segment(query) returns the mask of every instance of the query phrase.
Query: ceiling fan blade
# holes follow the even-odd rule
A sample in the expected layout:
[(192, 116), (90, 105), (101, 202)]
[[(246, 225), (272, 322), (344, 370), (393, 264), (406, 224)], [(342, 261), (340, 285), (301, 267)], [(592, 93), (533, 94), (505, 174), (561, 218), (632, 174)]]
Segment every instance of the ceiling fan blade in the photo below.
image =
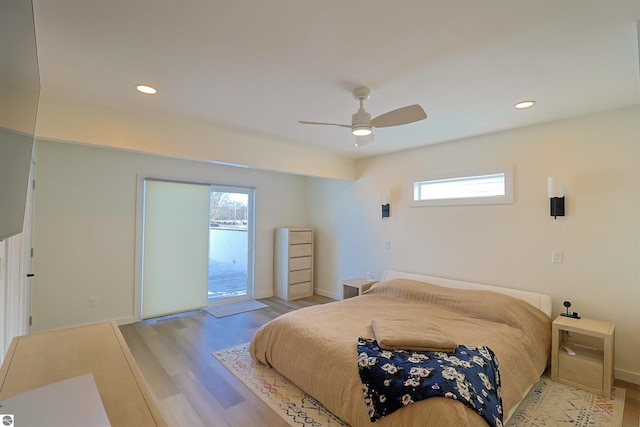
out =
[(356, 136), (355, 148), (356, 147), (362, 147), (374, 141), (374, 135), (372, 132), (370, 135), (364, 136)]
[(351, 125), (341, 124), (334, 123), (318, 122), (304, 121), (300, 121), (298, 122), (302, 124), (321, 125), (326, 125), (337, 126), (342, 127), (351, 128)]
[(428, 116), (420, 105), (415, 104), (410, 106), (405, 107), (394, 110), (381, 115), (371, 120), (371, 126), (378, 128), (402, 125), (422, 120)]

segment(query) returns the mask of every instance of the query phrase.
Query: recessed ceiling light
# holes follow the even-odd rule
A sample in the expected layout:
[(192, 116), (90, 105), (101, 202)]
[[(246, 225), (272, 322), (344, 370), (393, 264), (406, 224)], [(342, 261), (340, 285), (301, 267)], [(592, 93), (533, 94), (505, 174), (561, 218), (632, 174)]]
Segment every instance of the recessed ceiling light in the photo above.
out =
[(517, 109), (524, 109), (532, 107), (535, 103), (535, 101), (529, 100), (525, 101), (522, 101), (514, 105), (516, 106), (513, 106)]
[(153, 95), (157, 93), (157, 90), (153, 87), (146, 85), (144, 85), (140, 84), (136, 86), (136, 88), (139, 92), (150, 95)]

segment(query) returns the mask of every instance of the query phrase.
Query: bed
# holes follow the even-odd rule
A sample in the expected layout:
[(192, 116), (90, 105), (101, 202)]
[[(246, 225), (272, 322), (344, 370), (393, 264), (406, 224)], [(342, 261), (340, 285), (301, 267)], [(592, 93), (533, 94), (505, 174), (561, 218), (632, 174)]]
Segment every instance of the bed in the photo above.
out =
[(412, 322), (421, 327), (426, 324), (432, 325), (455, 343), (478, 349), (489, 348), (498, 360), (502, 419), (494, 424), (506, 422), (517, 406), (547, 367), (551, 340), (551, 298), (543, 294), (396, 271), (385, 271), (381, 280), (359, 297), (304, 308), (278, 317), (257, 330), (250, 344), (250, 353), (255, 361), (271, 366), (317, 400), (342, 420), (354, 427), (373, 425), (381, 427), (416, 426), (487, 426), (486, 417), (467, 405), (448, 397), (433, 397), (413, 403), (373, 420), (370, 402), (366, 402), (358, 362), (361, 340), (375, 343), (376, 335), (371, 322)]

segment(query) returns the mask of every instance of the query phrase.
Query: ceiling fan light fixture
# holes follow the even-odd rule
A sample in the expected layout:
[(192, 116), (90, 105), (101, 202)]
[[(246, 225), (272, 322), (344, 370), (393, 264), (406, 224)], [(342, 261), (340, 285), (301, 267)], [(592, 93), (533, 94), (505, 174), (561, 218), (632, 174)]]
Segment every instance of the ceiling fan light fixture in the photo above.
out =
[(372, 130), (370, 126), (366, 125), (357, 125), (352, 127), (352, 134), (356, 136), (367, 136), (372, 134)]

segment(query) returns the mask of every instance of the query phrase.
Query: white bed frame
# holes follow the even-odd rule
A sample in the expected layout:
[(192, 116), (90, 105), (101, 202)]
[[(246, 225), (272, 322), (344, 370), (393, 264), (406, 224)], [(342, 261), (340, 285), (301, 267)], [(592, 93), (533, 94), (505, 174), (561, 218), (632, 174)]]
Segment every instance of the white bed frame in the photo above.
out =
[(384, 270), (381, 281), (396, 279), (406, 279), (424, 282), (443, 287), (460, 289), (483, 290), (495, 292), (503, 294), (523, 300), (544, 312), (547, 316), (551, 317), (552, 311), (552, 301), (549, 295), (527, 291), (493, 286), (438, 277), (391, 270)]

